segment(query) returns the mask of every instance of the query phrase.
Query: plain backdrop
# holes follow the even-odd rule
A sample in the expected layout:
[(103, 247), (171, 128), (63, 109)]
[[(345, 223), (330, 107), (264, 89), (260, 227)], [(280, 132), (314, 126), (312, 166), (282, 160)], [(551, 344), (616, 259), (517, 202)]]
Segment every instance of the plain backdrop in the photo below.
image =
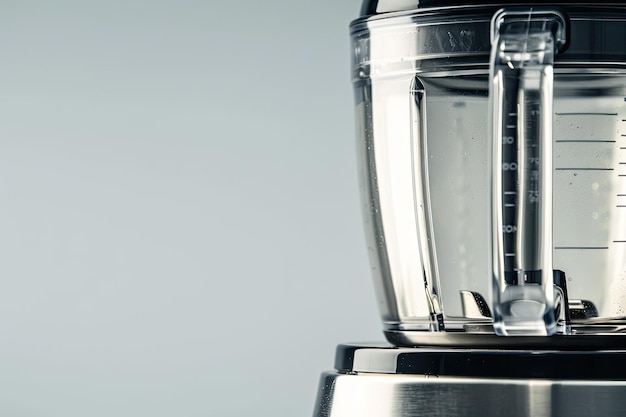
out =
[(311, 416), (320, 372), (332, 368), (336, 343), (382, 339), (362, 230), (356, 166), (348, 23), (358, 14), (359, 0), (1, 0), (0, 5), (0, 417), (199, 416)]

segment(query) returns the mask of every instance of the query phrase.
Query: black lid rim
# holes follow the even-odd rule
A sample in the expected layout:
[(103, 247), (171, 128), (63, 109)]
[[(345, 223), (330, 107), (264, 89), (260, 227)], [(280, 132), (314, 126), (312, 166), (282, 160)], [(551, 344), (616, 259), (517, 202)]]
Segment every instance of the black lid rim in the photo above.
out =
[(542, 350), (518, 350), (443, 348), (400, 348), (379, 344), (342, 344), (337, 347), (335, 367), (339, 372), (348, 373), (370, 372), (403, 375), (428, 375), (481, 378), (581, 380), (626, 380), (626, 350), (572, 351)]

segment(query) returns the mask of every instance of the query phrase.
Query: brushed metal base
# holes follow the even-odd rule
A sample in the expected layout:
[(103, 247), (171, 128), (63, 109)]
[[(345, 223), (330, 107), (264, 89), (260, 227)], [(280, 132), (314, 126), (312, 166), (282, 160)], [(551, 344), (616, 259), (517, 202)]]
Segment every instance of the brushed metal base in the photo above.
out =
[(424, 375), (363, 374), (351, 375), (329, 372), (322, 374), (314, 417), (506, 417), (623, 417), (626, 413), (626, 381), (572, 381), (531, 379), (515, 380), (484, 378), (431, 377)]
[(314, 417), (540, 417), (614, 417), (626, 415), (626, 350), (580, 351), (475, 349), (449, 348), (398, 348), (386, 345), (338, 345), (335, 363), (336, 370), (322, 374), (314, 413)]

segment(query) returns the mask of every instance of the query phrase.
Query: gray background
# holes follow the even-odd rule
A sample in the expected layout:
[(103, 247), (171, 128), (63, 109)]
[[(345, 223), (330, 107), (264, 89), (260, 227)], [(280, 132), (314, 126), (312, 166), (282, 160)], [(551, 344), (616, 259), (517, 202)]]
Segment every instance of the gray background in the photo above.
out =
[(359, 0), (300, 0), (244, 1), (142, 0), (56, 1), (3, 0), (0, 6), (0, 415), (4, 417), (59, 416), (310, 416), (321, 371), (332, 367), (335, 345), (339, 342), (382, 339), (367, 262), (358, 201), (349, 60), (348, 22), (358, 13)]

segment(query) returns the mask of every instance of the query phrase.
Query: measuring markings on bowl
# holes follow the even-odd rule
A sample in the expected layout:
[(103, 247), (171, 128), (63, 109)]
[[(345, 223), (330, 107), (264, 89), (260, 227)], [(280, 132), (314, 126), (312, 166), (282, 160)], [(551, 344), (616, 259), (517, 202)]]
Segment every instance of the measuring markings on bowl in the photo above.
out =
[(586, 139), (559, 139), (561, 140), (557, 140), (554, 142), (561, 143), (616, 143), (616, 140), (606, 140)]
[[(556, 112), (555, 114), (559, 116), (579, 116), (588, 115), (607, 116), (616, 116), (619, 114), (617, 113), (595, 112)], [(626, 121), (626, 119), (624, 120), (621, 121)]]
[(559, 247), (554, 247), (554, 249), (563, 250), (607, 250), (610, 248), (607, 246), (557, 246)]
[(555, 170), (560, 171), (576, 170), (587, 171), (610, 171), (614, 170), (614, 168), (596, 167), (564, 167), (560, 168), (555, 168)]

